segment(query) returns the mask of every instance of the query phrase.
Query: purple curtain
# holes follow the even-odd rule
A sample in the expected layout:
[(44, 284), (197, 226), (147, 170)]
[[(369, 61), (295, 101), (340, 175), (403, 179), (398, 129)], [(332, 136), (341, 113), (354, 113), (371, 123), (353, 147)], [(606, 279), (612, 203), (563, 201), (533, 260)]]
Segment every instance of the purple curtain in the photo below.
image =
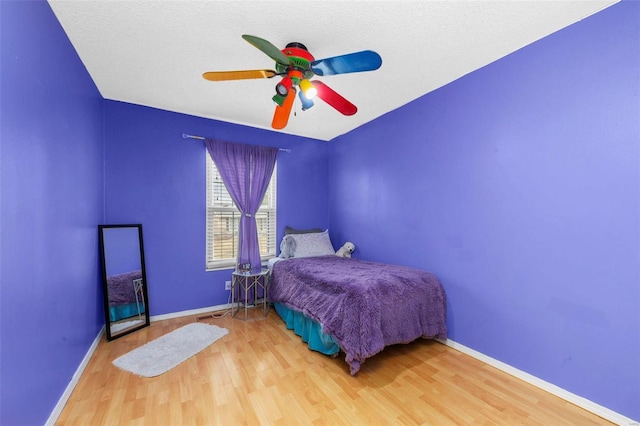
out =
[(253, 272), (260, 271), (261, 267), (257, 228), (255, 215), (263, 199), (271, 178), (278, 152), (278, 148), (256, 146), (233, 143), (210, 139), (204, 139), (209, 154), (215, 163), (225, 186), (236, 206), (241, 213), (239, 229), (237, 264), (251, 263)]

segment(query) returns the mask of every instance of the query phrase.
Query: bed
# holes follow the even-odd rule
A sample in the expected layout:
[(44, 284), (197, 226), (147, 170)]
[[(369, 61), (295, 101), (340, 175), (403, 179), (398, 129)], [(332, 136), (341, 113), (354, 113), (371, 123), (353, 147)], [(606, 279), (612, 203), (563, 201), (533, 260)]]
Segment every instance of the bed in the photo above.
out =
[(141, 284), (142, 274), (141, 269), (128, 272), (109, 276), (107, 278), (109, 305), (109, 315), (112, 322), (144, 314), (145, 310), (144, 301), (142, 294)]
[(311, 249), (305, 248), (308, 241), (326, 238), (317, 235), (312, 237), (296, 236), (290, 239), (296, 248), (280, 247), (286, 258), (272, 259), (269, 264), (271, 272), (269, 292), (269, 299), (288, 327), (301, 336), (311, 349), (333, 356), (340, 350), (344, 353), (352, 375), (357, 373), (366, 359), (382, 351), (386, 346), (411, 342), (419, 338), (446, 338), (447, 330), (445, 320), (445, 294), (442, 286), (436, 276), (428, 272), (404, 266), (386, 264), (336, 256), (327, 247), (320, 249), (324, 242), (312, 244)]

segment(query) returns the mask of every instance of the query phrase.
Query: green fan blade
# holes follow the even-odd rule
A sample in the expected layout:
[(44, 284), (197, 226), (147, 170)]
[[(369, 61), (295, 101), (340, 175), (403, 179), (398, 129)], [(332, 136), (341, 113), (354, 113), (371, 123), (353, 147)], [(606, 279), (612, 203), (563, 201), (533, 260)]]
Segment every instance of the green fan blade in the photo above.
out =
[(255, 36), (247, 35), (242, 35), (242, 38), (266, 54), (278, 63), (286, 66), (291, 64), (290, 59), (278, 48), (268, 41)]

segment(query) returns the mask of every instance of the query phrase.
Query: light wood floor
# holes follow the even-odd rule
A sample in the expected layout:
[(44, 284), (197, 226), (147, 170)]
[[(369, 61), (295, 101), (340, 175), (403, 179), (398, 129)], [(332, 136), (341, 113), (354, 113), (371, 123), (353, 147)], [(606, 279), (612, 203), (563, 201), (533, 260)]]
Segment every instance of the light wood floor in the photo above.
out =
[(407, 345), (396, 345), (367, 360), (356, 377), (351, 377), (343, 354), (335, 359), (309, 350), (293, 332), (286, 329), (273, 309), (266, 319), (247, 323), (228, 317), (201, 321), (230, 329), (229, 334), (206, 349), (165, 374), (152, 378), (143, 378), (120, 370), (110, 363), (117, 357), (149, 341), (196, 320), (194, 316), (155, 322), (149, 327), (111, 342), (101, 341), (56, 425), (250, 425), (259, 424), (292, 425), (304, 424), (355, 425), (425, 424), (429, 425), (478, 424), (501, 425), (527, 424), (536, 425), (570, 425), (611, 424), (601, 418), (438, 342), (421, 340)]

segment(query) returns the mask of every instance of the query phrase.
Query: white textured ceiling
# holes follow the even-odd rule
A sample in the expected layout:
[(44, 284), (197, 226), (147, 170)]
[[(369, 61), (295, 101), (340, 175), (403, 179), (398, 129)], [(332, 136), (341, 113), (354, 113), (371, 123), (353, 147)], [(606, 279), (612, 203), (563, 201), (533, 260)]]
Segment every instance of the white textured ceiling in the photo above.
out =
[(557, 1), (165, 1), (48, 0), (53, 10), (104, 98), (261, 128), (270, 129), (275, 104), (271, 101), (278, 78), (214, 82), (202, 79), (202, 72), (251, 69), (274, 69), (273, 60), (241, 38), (242, 34), (258, 36), (281, 48), (294, 41), (303, 43), (317, 59), (370, 49), (379, 53), (383, 61), (381, 68), (370, 72), (317, 77), (358, 107), (357, 115), (343, 116), (319, 100), (313, 108), (303, 112), (297, 99), (288, 124), (281, 132), (324, 140), (330, 140), (539, 39), (613, 4), (619, 0)]

